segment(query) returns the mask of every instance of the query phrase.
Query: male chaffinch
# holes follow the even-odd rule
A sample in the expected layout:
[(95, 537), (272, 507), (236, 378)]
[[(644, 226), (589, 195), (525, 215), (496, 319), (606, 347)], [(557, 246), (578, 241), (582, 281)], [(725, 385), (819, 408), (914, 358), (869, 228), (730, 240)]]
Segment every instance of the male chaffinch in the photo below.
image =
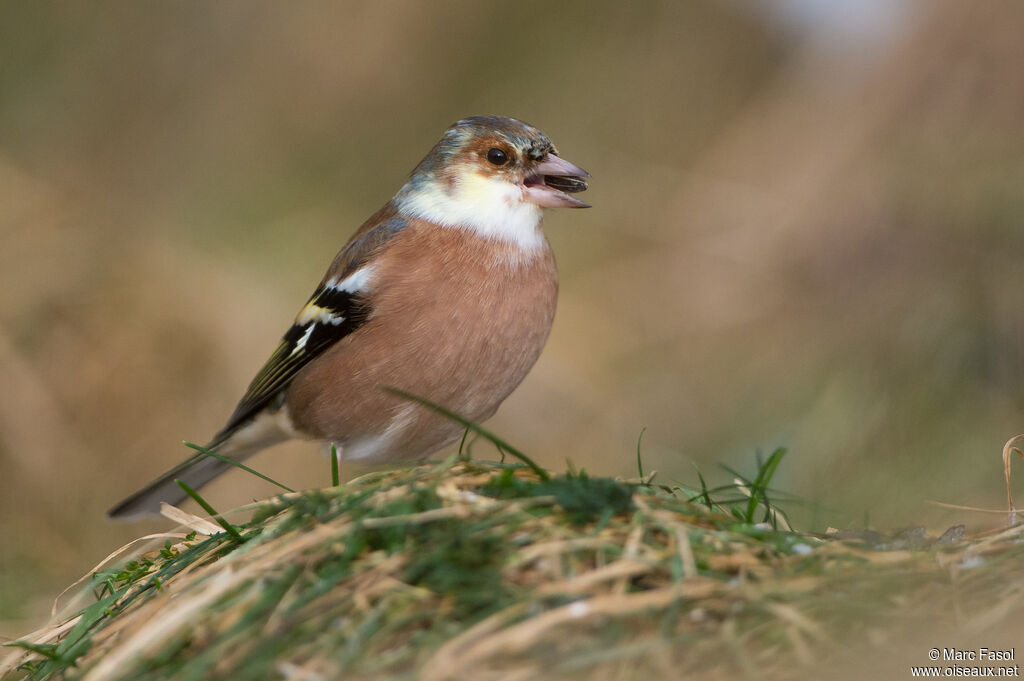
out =
[[(297, 437), (335, 442), (343, 459), (376, 462), (423, 459), (459, 438), (464, 428), (432, 411), (383, 391), (379, 386), (392, 386), (430, 400), (477, 422), (489, 418), (534, 365), (548, 336), (555, 311), (558, 284), (554, 256), (541, 229), (543, 208), (589, 206), (570, 194), (586, 190), (586, 171), (560, 158), (550, 140), (540, 130), (513, 118), (479, 115), (456, 122), (412, 172), (407, 183), (348, 240), (274, 352), (249, 387), (224, 428), (207, 447), (238, 461), (268, 446)], [(177, 503), (186, 498), (176, 478), (197, 489), (229, 468), (229, 463), (198, 453), (115, 506), (108, 515), (120, 518), (156, 514), (162, 502)]]

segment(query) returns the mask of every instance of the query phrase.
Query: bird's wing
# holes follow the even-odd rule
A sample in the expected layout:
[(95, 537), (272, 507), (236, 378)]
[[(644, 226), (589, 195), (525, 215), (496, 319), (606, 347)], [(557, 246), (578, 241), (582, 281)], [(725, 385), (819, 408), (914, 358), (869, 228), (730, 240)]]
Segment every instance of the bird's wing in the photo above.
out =
[(322, 281), (298, 315), (267, 362), (252, 381), (228, 422), (210, 445), (215, 446), (224, 441), (261, 411), (275, 402), (301, 369), (341, 339), (353, 332), (367, 320), (372, 311), (372, 303), (363, 289), (373, 258), (383, 246), (408, 225), (408, 221), (396, 214), (389, 204), (364, 224), (337, 256)]

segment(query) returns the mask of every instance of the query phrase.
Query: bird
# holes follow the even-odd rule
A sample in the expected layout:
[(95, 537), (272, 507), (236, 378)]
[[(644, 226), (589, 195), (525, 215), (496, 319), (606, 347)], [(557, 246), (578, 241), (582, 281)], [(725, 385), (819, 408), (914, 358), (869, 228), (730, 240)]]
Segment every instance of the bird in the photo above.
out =
[[(557, 264), (542, 227), (544, 209), (591, 207), (574, 195), (587, 189), (588, 172), (561, 157), (548, 137), (536, 127), (513, 118), (481, 114), (452, 123), (394, 196), (355, 231), (333, 260), (318, 285), (207, 449), (237, 461), (290, 438), (333, 442), (342, 460), (384, 464), (424, 460), (463, 436), (463, 426), (431, 409), (381, 388), (387, 386), (423, 398), (477, 423), (491, 417), (537, 361), (552, 327), (558, 292)], [(187, 498), (177, 479), (197, 489), (232, 467), (226, 462), (199, 452), (108, 510), (110, 518), (127, 519), (158, 515), (162, 502), (177, 504)]]

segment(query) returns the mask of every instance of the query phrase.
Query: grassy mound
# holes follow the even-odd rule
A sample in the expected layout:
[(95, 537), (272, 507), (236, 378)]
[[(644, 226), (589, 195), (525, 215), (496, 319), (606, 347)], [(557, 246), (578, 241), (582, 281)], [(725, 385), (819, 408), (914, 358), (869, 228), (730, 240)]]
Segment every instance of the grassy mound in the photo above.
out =
[[(0, 659), (0, 679), (154, 680), (159, 679), (426, 679), (685, 678), (809, 678), (841, 660), (856, 666), (864, 651), (888, 649), (910, 623), (927, 621), (982, 635), (1002, 630), (1024, 611), (1022, 527), (970, 542), (950, 533), (937, 541), (915, 532), (895, 537), (859, 535), (846, 540), (801, 534), (771, 526), (777, 517), (753, 484), (732, 506), (683, 489), (569, 473), (553, 477), (529, 467), (453, 462), (374, 474), (337, 487), (274, 498), (257, 507), (251, 520), (224, 531), (205, 520), (186, 518), (195, 531), (162, 540), (163, 546), (91, 577), (90, 603), (79, 612), (15, 643)], [(925, 665), (927, 648), (909, 651)]]

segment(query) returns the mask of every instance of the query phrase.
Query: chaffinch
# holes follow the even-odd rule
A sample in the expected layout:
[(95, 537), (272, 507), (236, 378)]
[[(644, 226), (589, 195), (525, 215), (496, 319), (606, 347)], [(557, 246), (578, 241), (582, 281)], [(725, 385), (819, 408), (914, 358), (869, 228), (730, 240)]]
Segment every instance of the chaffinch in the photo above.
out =
[[(369, 462), (421, 460), (461, 437), (463, 427), (426, 408), (379, 389), (389, 385), (430, 400), (477, 422), (489, 418), (534, 365), (548, 336), (555, 312), (558, 284), (554, 256), (541, 229), (543, 208), (589, 206), (571, 194), (585, 190), (588, 173), (558, 156), (554, 146), (541, 131), (516, 119), (479, 115), (456, 122), (412, 172), (407, 183), (355, 232), (337, 256), (264, 367), (259, 371), (223, 429), (207, 447), (237, 461), (271, 445), (296, 437), (336, 442), (341, 458)], [(229, 463), (198, 453), (115, 506), (108, 515), (121, 518), (158, 513), (161, 502), (180, 503), (186, 496), (174, 480), (180, 479), (197, 489), (229, 468)]]

